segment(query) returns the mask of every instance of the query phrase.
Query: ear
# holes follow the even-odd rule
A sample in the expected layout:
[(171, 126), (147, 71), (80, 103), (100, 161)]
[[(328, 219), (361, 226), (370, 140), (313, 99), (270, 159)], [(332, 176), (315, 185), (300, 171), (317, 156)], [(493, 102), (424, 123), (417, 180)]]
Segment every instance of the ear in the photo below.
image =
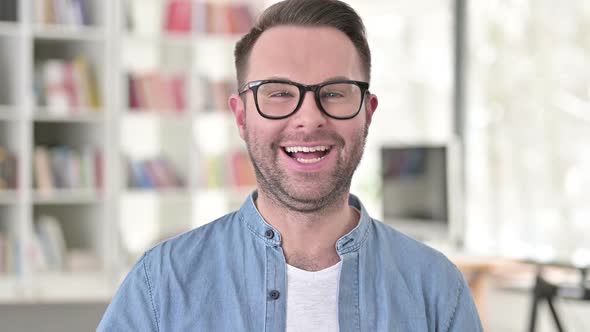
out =
[(378, 104), (378, 99), (376, 95), (372, 94), (368, 94), (367, 98), (365, 100), (366, 115), (366, 119), (367, 125), (370, 125), (372, 120), (373, 115), (377, 108)]
[(235, 119), (241, 138), (245, 140), (245, 131), (246, 121), (245, 106), (243, 101), (241, 97), (236, 94), (232, 94), (228, 100), (228, 104), (231, 110), (234, 115)]

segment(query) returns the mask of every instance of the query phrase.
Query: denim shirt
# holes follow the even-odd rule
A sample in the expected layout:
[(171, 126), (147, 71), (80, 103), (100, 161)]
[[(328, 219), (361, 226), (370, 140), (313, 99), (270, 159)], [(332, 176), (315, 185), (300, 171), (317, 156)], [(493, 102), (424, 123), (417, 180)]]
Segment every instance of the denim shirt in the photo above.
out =
[[(281, 234), (263, 219), (255, 206), (255, 191), (239, 210), (203, 226), (164, 242), (146, 252), (127, 276), (105, 313), (97, 331), (285, 331), (287, 286), (286, 260), (281, 245)], [(350, 194), (349, 204), (360, 211), (361, 216), (357, 227), (337, 241), (336, 248), (342, 262), (339, 290), (339, 331), (408, 331), (451, 331), (470, 332), (483, 331), (471, 294), (461, 274), (453, 264), (440, 253), (371, 218), (358, 199)]]

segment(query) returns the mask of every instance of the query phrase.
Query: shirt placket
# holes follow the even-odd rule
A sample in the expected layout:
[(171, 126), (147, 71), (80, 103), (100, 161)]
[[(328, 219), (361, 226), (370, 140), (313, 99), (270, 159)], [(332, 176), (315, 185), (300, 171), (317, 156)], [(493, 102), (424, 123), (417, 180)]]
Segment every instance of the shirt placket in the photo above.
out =
[(286, 325), (286, 263), (282, 249), (279, 245), (266, 245), (266, 308), (265, 331), (285, 331)]

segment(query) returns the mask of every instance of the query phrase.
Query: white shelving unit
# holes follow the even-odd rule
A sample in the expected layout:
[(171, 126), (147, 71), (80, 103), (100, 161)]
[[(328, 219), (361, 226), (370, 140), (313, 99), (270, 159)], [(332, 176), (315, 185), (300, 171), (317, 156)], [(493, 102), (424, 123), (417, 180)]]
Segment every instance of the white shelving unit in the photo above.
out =
[[(121, 164), (125, 164), (128, 158), (137, 161), (166, 157), (183, 180), (182, 186), (129, 188), (125, 168), (120, 174), (121, 205), (119, 211), (123, 237), (123, 247), (133, 255), (139, 255), (148, 247), (162, 239), (211, 221), (241, 204), (252, 187), (226, 183), (213, 185), (212, 173), (205, 168), (214, 158), (223, 159), (235, 151), (245, 152), (245, 147), (237, 135), (232, 115), (226, 105), (224, 96), (221, 101), (210, 105), (206, 101), (214, 98), (207, 88), (210, 82), (234, 82), (233, 48), (239, 34), (226, 31), (205, 31), (194, 28), (200, 25), (198, 11), (203, 9), (203, 4), (226, 7), (247, 5), (252, 13), (259, 12), (262, 2), (244, 0), (222, 1), (192, 1), (191, 30), (171, 32), (167, 27), (167, 0), (154, 0), (146, 1), (129, 0), (120, 2), (118, 29), (119, 45), (117, 96), (119, 133)], [(149, 78), (141, 82), (143, 76), (160, 75), (157, 79), (180, 75), (185, 83), (183, 109), (177, 110), (133, 104), (131, 95), (138, 84), (149, 84)], [(221, 178), (228, 180), (232, 173), (223, 169), (231, 167), (226, 160), (221, 160)], [(142, 226), (142, 232), (130, 232)], [(130, 83), (129, 75), (133, 75), (134, 83)]]
[[(4, 0), (15, 13), (0, 16), (5, 20), (0, 23), (0, 76), (7, 79), (9, 83), (0, 85), (0, 145), (16, 156), (18, 168), (18, 187), (13, 189), (0, 189), (0, 231), (9, 241), (4, 244), (3, 250), (12, 250), (12, 255), (2, 255), (14, 259), (9, 270), (0, 272), (0, 303), (46, 303), (110, 299), (118, 281), (113, 277), (117, 271), (116, 235), (114, 187), (112, 181), (115, 142), (111, 136), (113, 121), (113, 91), (109, 84), (113, 75), (111, 60), (113, 52), (113, 42), (107, 32), (110, 27), (114, 1), (85, 0), (87, 24), (49, 24), (37, 20), (38, 7), (52, 1), (22, 0)], [(49, 109), (41, 97), (43, 88), (39, 88), (40, 70), (48, 60), (70, 61), (79, 56), (84, 57), (95, 76), (102, 106), (99, 110), (91, 112), (80, 107), (76, 114), (65, 112), (58, 114)], [(76, 148), (93, 147), (102, 153), (102, 159), (96, 163), (102, 171), (103, 183), (99, 189), (95, 186), (54, 188), (50, 193), (38, 189), (36, 177), (35, 148), (41, 146), (61, 145)], [(44, 268), (38, 264), (38, 257), (44, 254), (37, 237), (38, 220), (42, 216), (52, 216), (62, 230), (67, 252), (66, 257), (77, 257), (77, 265), (86, 265), (83, 269), (70, 266), (53, 269)]]
[[(80, 0), (86, 9), (85, 24), (46, 23), (41, 19), (44, 5), (52, 5), (54, 0), (2, 0), (15, 9), (0, 15), (0, 77), (7, 78), (7, 84), (0, 85), (0, 147), (16, 156), (18, 171), (17, 188), (0, 188), (0, 235), (8, 241), (14, 260), (9, 271), (0, 271), (0, 303), (59, 303), (108, 301), (136, 256), (161, 239), (210, 221), (240, 204), (252, 188), (232, 181), (231, 156), (234, 151), (245, 151), (225, 102), (224, 85), (209, 82), (235, 82), (232, 51), (239, 34), (221, 30), (191, 30), (187, 32), (167, 32), (166, 23), (168, 0)], [(38, 169), (38, 147), (45, 147), (51, 156), (55, 147), (69, 147), (70, 154), (90, 148), (100, 151), (101, 185), (62, 186), (56, 182), (51, 190), (43, 189)], [(48, 63), (53, 62), (75, 70), (81, 57), (95, 77), (101, 107), (82, 105), (57, 107), (45, 94), (42, 77), (49, 77)], [(129, 104), (129, 74), (139, 75), (158, 73), (165, 77), (176, 75), (183, 77), (185, 86), (181, 90), (185, 97), (182, 107), (141, 106)], [(170, 186), (138, 187), (128, 185), (127, 159), (154, 160), (165, 156), (182, 179), (182, 183)], [(46, 216), (53, 218), (61, 228), (69, 257), (84, 267), (48, 269), (39, 264), (39, 256), (44, 254), (39, 245), (39, 221)], [(194, 0), (191, 15), (193, 28), (202, 17), (197, 12), (208, 12), (201, 6), (248, 6), (252, 14), (258, 12), (263, 2), (256, 0)], [(133, 28), (129, 24), (134, 18), (144, 20)], [(216, 97), (217, 103), (207, 102)]]

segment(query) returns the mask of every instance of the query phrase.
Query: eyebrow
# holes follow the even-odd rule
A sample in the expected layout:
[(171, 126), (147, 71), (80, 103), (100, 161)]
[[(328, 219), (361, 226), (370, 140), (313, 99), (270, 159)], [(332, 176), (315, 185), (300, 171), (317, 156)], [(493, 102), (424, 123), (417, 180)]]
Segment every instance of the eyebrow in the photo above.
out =
[[(318, 83), (314, 83), (314, 84), (318, 84), (331, 81), (340, 80), (350, 80), (352, 79), (345, 76), (334, 76)], [(268, 78), (265, 79), (272, 80), (282, 80), (290, 82), (300, 83), (301, 82), (297, 82), (285, 77), (279, 76), (272, 76)]]

